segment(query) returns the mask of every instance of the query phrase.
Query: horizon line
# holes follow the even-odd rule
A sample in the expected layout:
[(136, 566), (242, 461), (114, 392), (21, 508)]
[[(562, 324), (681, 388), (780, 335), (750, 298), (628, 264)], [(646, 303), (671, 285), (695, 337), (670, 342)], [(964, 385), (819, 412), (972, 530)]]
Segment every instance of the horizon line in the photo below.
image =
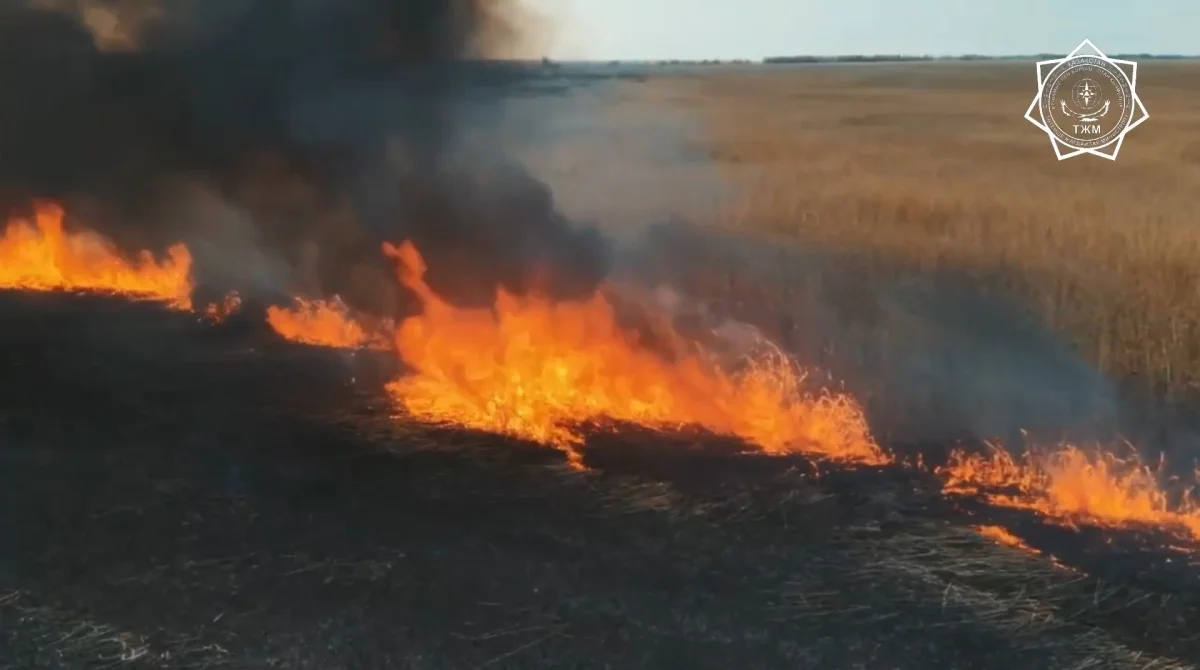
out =
[[(1001, 55), (967, 54), (906, 54), (896, 53), (820, 55), (804, 54), (771, 56), (755, 58), (743, 57), (695, 57), (691, 58), (675, 57), (645, 58), (551, 58), (511, 59), (522, 62), (549, 62), (565, 64), (629, 64), (664, 63), (692, 63), (779, 64), (813, 62), (856, 62), (961, 60), (966, 61), (1022, 60), (1042, 60), (1065, 58), (1067, 53), (1040, 53)], [(1105, 54), (1110, 58), (1128, 60), (1200, 60), (1200, 54), (1182, 54), (1139, 52)]]

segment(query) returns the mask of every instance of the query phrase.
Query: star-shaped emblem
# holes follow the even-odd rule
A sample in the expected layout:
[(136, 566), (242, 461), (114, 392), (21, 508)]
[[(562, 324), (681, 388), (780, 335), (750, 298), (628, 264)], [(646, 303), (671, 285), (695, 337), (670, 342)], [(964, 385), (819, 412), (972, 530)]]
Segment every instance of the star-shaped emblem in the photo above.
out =
[[(1115, 160), (1126, 134), (1150, 117), (1137, 94), (1137, 62), (1109, 58), (1089, 40), (1085, 40), (1065, 58), (1037, 62), (1038, 90), (1025, 115), (1026, 119), (1048, 134), (1058, 159), (1062, 160), (1086, 153)], [(1082, 102), (1085, 109), (1078, 111), (1067, 103), (1074, 93), (1075, 102)], [(1087, 111), (1102, 106), (1102, 111)]]

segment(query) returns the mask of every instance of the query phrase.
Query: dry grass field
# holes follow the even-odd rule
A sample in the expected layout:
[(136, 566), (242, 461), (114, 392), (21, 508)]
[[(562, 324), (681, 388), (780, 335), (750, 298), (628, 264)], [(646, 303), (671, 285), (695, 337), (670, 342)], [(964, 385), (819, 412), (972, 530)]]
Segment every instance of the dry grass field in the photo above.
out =
[(709, 153), (738, 195), (713, 215), (716, 223), (741, 231), (799, 240), (807, 250), (854, 259), (850, 290), (875, 295), (875, 288), (938, 277), (1018, 300), (1038, 321), (1065, 337), (1094, 368), (1120, 379), (1143, 379), (1176, 394), (1200, 387), (1200, 231), (1195, 220), (1200, 189), (1200, 93), (1188, 84), (1200, 74), (1200, 64), (1147, 62), (1140, 65), (1138, 90), (1152, 118), (1129, 135), (1115, 163), (1086, 155), (1059, 163), (1046, 136), (1022, 117), (1037, 88), (1031, 63), (933, 63), (761, 68), (706, 72), (673, 80), (671, 101), (705, 116)]
[[(0, 668), (559, 668), (772, 669), (776, 668), (1189, 670), (1200, 667), (1200, 595), (1193, 530), (1139, 487), (1127, 511), (1109, 486), (1068, 506), (1008, 507), (951, 486), (938, 472), (897, 463), (854, 468), (801, 455), (761, 454), (735, 435), (613, 421), (642, 396), (621, 389), (656, 377), (624, 374), (645, 362), (568, 309), (560, 320), (590, 337), (559, 346), (556, 324), (509, 310), (501, 336), (460, 310), (421, 326), (457, 350), (505, 351), (423, 372), (410, 358), (421, 346), (358, 352), (287, 342), (268, 327), (262, 309), (280, 296), (247, 294), (241, 310), (217, 321), (119, 297), (8, 289), (0, 300), (0, 457), (0, 533), (16, 550), (0, 552)], [(1103, 405), (1112, 387), (1093, 367), (1125, 377), (1141, 374), (1185, 391), (1200, 372), (1193, 352), (1186, 192), (1197, 171), (1172, 139), (1186, 116), (1182, 70), (1143, 88), (1154, 119), (1132, 137), (1119, 162), (1055, 161), (1045, 138), (1019, 118), (1032, 92), (1020, 67), (939, 65), (717, 69), (591, 86), (526, 100), (502, 138), (486, 134), (471, 160), (507, 143), (547, 151), (530, 162), (574, 221), (594, 220), (625, 243), (606, 294), (631, 312), (661, 280), (687, 299), (673, 317), (681, 333), (702, 332), (728, 314), (760, 327), (868, 405), (872, 432), (899, 457), (918, 456), (931, 468), (944, 461), (954, 433), (985, 437), (1018, 429), (1052, 428)], [(468, 391), (481, 379), (483, 415), (524, 418), (530, 409), (579, 407), (593, 376), (618, 378), (614, 416), (585, 405), (577, 414), (583, 472), (569, 467), (550, 444), (461, 420), (441, 421), (399, 404), (387, 386), (408, 368), (417, 379), (448, 368)], [(1119, 524), (1082, 508), (1095, 500), (1129, 517)], [(581, 354), (591, 373), (572, 378), (564, 351)], [(829, 437), (818, 414), (803, 414), (813, 442)], [(531, 210), (500, 198), (501, 223)], [(732, 397), (702, 378), (695, 396), (716, 390), (715, 409)], [(1046, 334), (1052, 331), (1078, 344), (1082, 357)], [(607, 354), (595, 364), (592, 335)]]

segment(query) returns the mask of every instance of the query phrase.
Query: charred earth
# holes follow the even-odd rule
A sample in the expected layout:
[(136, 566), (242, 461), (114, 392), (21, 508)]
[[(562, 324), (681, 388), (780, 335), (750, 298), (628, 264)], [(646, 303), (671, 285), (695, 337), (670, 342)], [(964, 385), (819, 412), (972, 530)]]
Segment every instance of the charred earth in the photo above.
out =
[[(937, 483), (899, 467), (838, 469), (797, 459), (758, 457), (726, 439), (696, 434), (663, 435), (631, 427), (595, 434), (585, 452), (589, 472), (569, 472), (558, 452), (489, 435), (426, 427), (397, 417), (378, 392), (387, 364), (356, 354), (305, 348), (277, 340), (251, 320), (214, 326), (192, 315), (125, 301), (54, 294), (7, 293), (0, 297), (3, 381), (0, 396), (0, 667), (323, 668), (831, 668), (1192, 667), (1199, 658), (1196, 570), (1179, 553), (1152, 549), (1136, 531), (1118, 533), (1050, 527), (1031, 515), (938, 496)], [(971, 528), (1002, 525), (1030, 548), (1001, 547)]]

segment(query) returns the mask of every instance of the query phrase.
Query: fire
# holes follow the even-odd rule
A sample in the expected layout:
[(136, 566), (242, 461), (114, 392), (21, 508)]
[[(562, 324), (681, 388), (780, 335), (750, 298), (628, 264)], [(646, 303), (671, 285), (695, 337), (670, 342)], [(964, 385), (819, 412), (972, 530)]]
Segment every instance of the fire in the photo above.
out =
[(135, 298), (161, 301), (176, 309), (190, 310), (192, 306), (191, 256), (184, 245), (175, 245), (168, 249), (166, 258), (159, 263), (148, 250), (141, 252), (135, 261), (126, 260), (110, 241), (92, 233), (64, 231), (64, 211), (59, 205), (42, 203), (37, 206), (34, 221), (13, 217), (0, 240), (0, 288), (46, 291), (59, 290), (105, 292)]
[(950, 493), (968, 495), (982, 494), (990, 502), (999, 506), (1037, 511), (1051, 521), (1071, 526), (1084, 522), (1100, 526), (1117, 527), (1136, 525), (1152, 526), (1170, 531), (1192, 540), (1200, 540), (1200, 508), (1188, 490), (1177, 503), (1164, 489), (1159, 473), (1136, 460), (1123, 460), (1108, 452), (1090, 453), (1077, 447), (1069, 446), (1051, 452), (1027, 452), (1019, 461), (1000, 448), (987, 455), (954, 453), (947, 465), (938, 469), (945, 479), (945, 490)]
[(982, 537), (992, 540), (999, 544), (1019, 549), (1028, 553), (1036, 554), (1041, 553), (1028, 545), (1020, 538), (1002, 526), (992, 525), (987, 525), (983, 526), (976, 526), (975, 529)]
[[(862, 408), (848, 395), (804, 393), (802, 373), (783, 355), (736, 372), (728, 372), (695, 349), (667, 356), (655, 351), (619, 324), (614, 306), (599, 292), (581, 301), (555, 302), (538, 296), (520, 297), (498, 289), (492, 309), (459, 309), (442, 298), (425, 282), (425, 263), (416, 248), (408, 243), (384, 246), (383, 251), (397, 263), (397, 278), (421, 301), (422, 314), (382, 328), (364, 326), (341, 300), (296, 300), (291, 308), (269, 307), (267, 323), (286, 339), (325, 347), (394, 349), (410, 372), (386, 385), (390, 396), (415, 419), (509, 435), (562, 449), (575, 467), (581, 467), (582, 425), (608, 421), (635, 423), (662, 430), (695, 426), (750, 442), (770, 454), (798, 453), (844, 463), (882, 465), (894, 462), (872, 439)], [(1175, 497), (1164, 488), (1161, 473), (1137, 461), (1069, 446), (1050, 451), (1031, 451), (1016, 459), (1001, 448), (984, 455), (953, 452), (947, 465), (937, 469), (948, 495), (977, 495), (997, 506), (1035, 511), (1050, 521), (1071, 527), (1084, 523), (1109, 528), (1144, 526), (1165, 530), (1191, 545), (1200, 544), (1200, 503), (1189, 490)], [(65, 231), (62, 207), (42, 203), (33, 220), (12, 218), (0, 239), (0, 289), (96, 291), (163, 302), (175, 309), (192, 310), (191, 256), (184, 245), (172, 246), (162, 262), (143, 250), (134, 262), (123, 257), (112, 242), (92, 233)], [(235, 293), (202, 311), (218, 322), (240, 309), (242, 299)], [(1021, 540), (999, 526), (976, 527), (984, 537), (1032, 552)]]
[(518, 297), (499, 289), (493, 309), (460, 309), (446, 302), (424, 282), (425, 265), (416, 248), (407, 242), (398, 247), (385, 243), (384, 252), (396, 261), (398, 278), (419, 297), (424, 313), (401, 322), (395, 333), (395, 348), (412, 373), (388, 384), (388, 392), (415, 418), (516, 436), (562, 449), (579, 465), (580, 423), (606, 419), (668, 429), (692, 424), (720, 434), (739, 436), (771, 453), (802, 452), (834, 460), (878, 464), (889, 460), (872, 440), (862, 411), (848, 396), (805, 397), (798, 390), (802, 376), (788, 364), (763, 365), (738, 375), (725, 374), (696, 354), (671, 361), (642, 346), (618, 325), (612, 304), (599, 295), (577, 302), (554, 302), (538, 297)]
[(238, 292), (231, 292), (225, 296), (221, 302), (209, 304), (204, 311), (204, 315), (210, 320), (215, 323), (221, 323), (240, 310), (242, 305), (242, 301)]
[(267, 322), (280, 336), (292, 341), (318, 346), (353, 349), (366, 347), (384, 348), (387, 342), (379, 335), (371, 333), (351, 316), (349, 309), (339, 298), (328, 301), (297, 298), (292, 308), (283, 308), (272, 306), (267, 309)]

